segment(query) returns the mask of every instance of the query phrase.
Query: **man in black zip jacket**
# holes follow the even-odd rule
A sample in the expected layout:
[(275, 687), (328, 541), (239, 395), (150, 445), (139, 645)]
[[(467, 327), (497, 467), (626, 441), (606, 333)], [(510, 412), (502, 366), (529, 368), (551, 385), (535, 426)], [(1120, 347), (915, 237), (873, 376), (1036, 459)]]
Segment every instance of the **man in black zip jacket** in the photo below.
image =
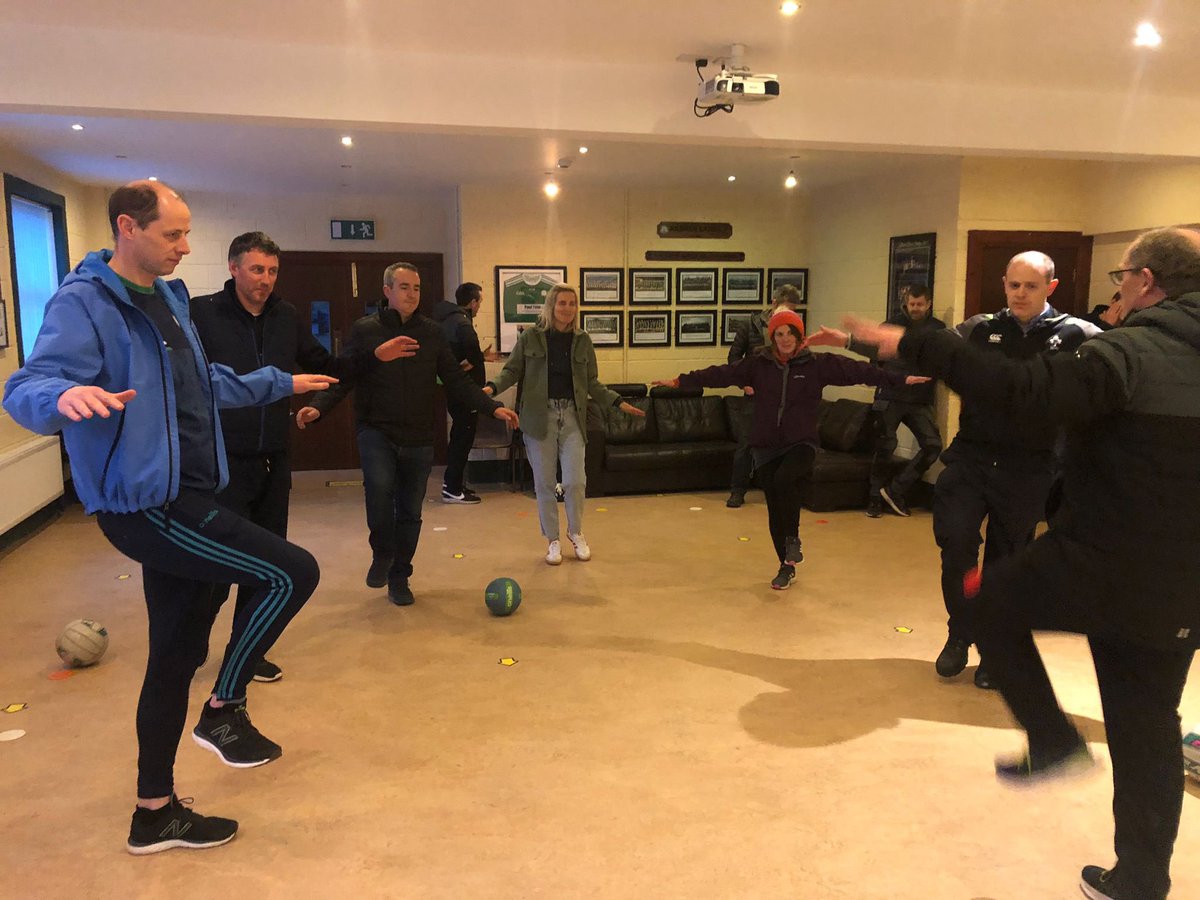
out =
[(1089, 767), (1092, 761), (1085, 741), (1059, 706), (1032, 634), (1033, 629), (1079, 633), (1087, 636), (1097, 676), (1112, 767), (1116, 866), (1085, 866), (1080, 887), (1089, 898), (1164, 900), (1170, 889), (1170, 862), (1181, 816), (1183, 783), (1179, 705), (1200, 636), (1200, 550), (1194, 525), (1200, 501), (1200, 232), (1185, 227), (1150, 230), (1132, 243), (1110, 277), (1119, 286), (1124, 321), (1071, 354), (1054, 353), (1019, 362), (1005, 360), (935, 334), (910, 335), (862, 323), (848, 323), (857, 336), (880, 346), (881, 355), (899, 352), (921, 372), (941, 378), (965, 399), (1066, 428), (1063, 501), (1044, 535), (999, 567), (985, 569), (978, 600), (978, 642), (1006, 703), (1029, 738), (1026, 754), (997, 761), (996, 773), (1006, 783), (1024, 783)]
[[(933, 526), (942, 561), (941, 585), (948, 617), (948, 638), (934, 665), (939, 676), (954, 677), (967, 666), (969, 646), (975, 642), (972, 601), (964, 596), (963, 578), (979, 564), (980, 530), (986, 517), (983, 563), (985, 568), (1016, 552), (1032, 540), (1037, 523), (1043, 518), (1055, 471), (1055, 446), (1059, 430), (1051, 423), (1021, 415), (1004, 404), (963, 398), (958, 433), (941, 458), (946, 465), (935, 485)], [(977, 315), (957, 326), (956, 333), (981, 350), (1014, 359), (1029, 359), (1040, 355), (1072, 354), (1084, 341), (1100, 332), (1094, 325), (1056, 311), (1048, 301), (1058, 283), (1051, 258), (1037, 251), (1027, 251), (1011, 258), (1004, 277), (1007, 308), (998, 313)], [(985, 659), (974, 673), (977, 687), (992, 689)]]
[(420, 275), (411, 263), (397, 262), (385, 269), (383, 290), (389, 305), (354, 323), (350, 339), (352, 350), (369, 353), (397, 336), (411, 338), (418, 346), (414, 357), (378, 365), (368, 374), (339, 382), (344, 388), (332, 397), (318, 397), (296, 414), (297, 426), (303, 428), (341, 401), (354, 386), (358, 443), (364, 478), (364, 492), (372, 560), (365, 582), (372, 588), (388, 587), (390, 600), (399, 607), (415, 602), (408, 583), (421, 529), (421, 512), (433, 459), (434, 427), (434, 387), (440, 377), (449, 401), (482, 410), (519, 428), (518, 415), (490, 398), (460, 367), (436, 323), (416, 310), (420, 299)]
[[(334, 358), (315, 338), (294, 307), (273, 293), (279, 269), (280, 247), (263, 232), (248, 232), (233, 239), (228, 254), (230, 278), (221, 292), (191, 299), (191, 316), (210, 362), (227, 365), (240, 375), (270, 365), (290, 373), (301, 371), (349, 378), (376, 365), (376, 357), (369, 353)], [(229, 471), (229, 484), (217, 497), (224, 506), (282, 538), (287, 536), (291, 475), (290, 458), (290, 404), (287, 398), (266, 406), (224, 409), (220, 413)], [(280, 667), (263, 658), (256, 666), (253, 679), (269, 683), (283, 677)], [(216, 615), (229, 593), (229, 584), (214, 586), (212, 616)], [(251, 585), (240, 585), (236, 609), (241, 610), (252, 594)], [(402, 350), (398, 345), (382, 352), (385, 357)]]

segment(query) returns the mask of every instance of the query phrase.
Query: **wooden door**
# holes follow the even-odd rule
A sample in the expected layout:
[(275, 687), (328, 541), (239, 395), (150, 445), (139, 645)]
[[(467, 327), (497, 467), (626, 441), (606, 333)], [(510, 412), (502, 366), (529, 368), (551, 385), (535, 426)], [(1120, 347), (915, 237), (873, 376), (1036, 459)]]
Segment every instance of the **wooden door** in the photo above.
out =
[(1088, 312), (1092, 243), (1092, 237), (1076, 232), (1001, 231), (968, 231), (965, 318), (981, 313), (995, 312), (1006, 307), (1003, 279), (1008, 261), (1019, 252), (1035, 250), (1045, 253), (1055, 262), (1056, 276), (1060, 282), (1050, 299), (1051, 305), (1060, 312), (1082, 315)]
[[(422, 278), (422, 310), (426, 309), (442, 296), (442, 254), (420, 253), (354, 253), (286, 251), (281, 254), (276, 293), (296, 307), (303, 321), (311, 321), (314, 335), (336, 356), (345, 348), (354, 322), (377, 308), (384, 300), (382, 292), (383, 273), (387, 266), (398, 260), (410, 261), (417, 266)], [(359, 468), (352, 394), (314, 425), (292, 434), (292, 468), (297, 471)], [(293, 398), (293, 411), (303, 407), (306, 397)]]

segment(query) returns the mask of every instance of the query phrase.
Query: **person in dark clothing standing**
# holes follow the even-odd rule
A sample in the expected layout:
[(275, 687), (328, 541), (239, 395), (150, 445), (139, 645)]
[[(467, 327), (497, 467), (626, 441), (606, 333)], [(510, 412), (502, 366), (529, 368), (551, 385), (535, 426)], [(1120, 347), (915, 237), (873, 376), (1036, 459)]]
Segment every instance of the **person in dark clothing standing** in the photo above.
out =
[(795, 311), (784, 309), (773, 314), (768, 325), (769, 344), (739, 362), (696, 370), (656, 384), (674, 387), (752, 387), (754, 391), (754, 420), (749, 439), (755, 468), (767, 500), (769, 529), (780, 567), (770, 586), (776, 590), (787, 590), (795, 579), (795, 566), (804, 560), (798, 530), (802, 499), (810, 481), (818, 443), (818, 410), (823, 388), (829, 385), (920, 383), (925, 378), (904, 375), (831, 353), (813, 354), (803, 347), (804, 322)]
[[(411, 354), (402, 342), (379, 347), (376, 354), (336, 358), (314, 337), (308, 323), (302, 320), (296, 309), (273, 292), (279, 269), (280, 247), (261, 231), (236, 236), (229, 247), (228, 260), (231, 277), (221, 292), (192, 299), (191, 316), (209, 360), (243, 374), (269, 364), (289, 373), (300, 371), (347, 377), (370, 369), (377, 358), (396, 358)], [(286, 397), (265, 407), (225, 409), (220, 414), (229, 471), (229, 484), (216, 498), (222, 505), (282, 538), (287, 536), (291, 471), (290, 456), (290, 401)], [(274, 682), (282, 677), (282, 669), (265, 658), (256, 663), (253, 679), (260, 682)], [(212, 614), (214, 619), (229, 593), (229, 584), (214, 585)], [(242, 584), (238, 588), (237, 610), (243, 610), (254, 593), (254, 585)]]
[[(882, 516), (884, 503), (899, 516), (910, 516), (907, 495), (912, 487), (938, 458), (942, 450), (941, 436), (935, 420), (935, 382), (914, 385), (884, 385), (877, 388), (873, 409), (877, 414), (878, 439), (872, 464), (869, 495), (866, 515), (875, 519)], [(910, 288), (902, 311), (884, 323), (908, 329), (944, 329), (946, 324), (931, 315), (932, 304), (929, 289), (922, 284)], [(893, 455), (898, 444), (897, 431), (900, 424), (906, 425), (917, 440), (918, 452), (895, 477), (891, 477)], [(823, 328), (808, 341), (810, 346), (822, 344), (827, 334), (836, 344), (875, 360), (877, 349), (835, 329)], [(907, 374), (909, 370), (902, 360), (882, 360), (883, 367)]]
[[(444, 337), (461, 368), (476, 385), (482, 387), (486, 381), (484, 363), (497, 357), (489, 350), (482, 350), (472, 321), (478, 313), (482, 300), (482, 288), (479, 284), (467, 282), (460, 285), (455, 292), (455, 304), (445, 300), (436, 302), (431, 311), (431, 317), (441, 328)], [(481, 503), (481, 498), (464, 483), (465, 472), (468, 459), (476, 434), (478, 419), (478, 408), (447, 400), (447, 411), (452, 420), (446, 454), (447, 460), (443, 478), (442, 499), (444, 503), (473, 504)]]
[(1120, 288), (1123, 324), (1084, 344), (1075, 354), (1057, 353), (1014, 362), (932, 333), (902, 335), (898, 330), (850, 322), (857, 337), (880, 345), (881, 356), (898, 351), (919, 370), (941, 378), (965, 399), (1067, 427), (1063, 501), (1047, 532), (1002, 565), (984, 570), (976, 637), (1002, 696), (1028, 737), (1027, 753), (997, 760), (996, 773), (1004, 783), (1027, 783), (1087, 768), (1093, 763), (1085, 741), (1061, 709), (1032, 635), (1035, 629), (1085, 634), (1094, 659), (1112, 765), (1116, 864), (1109, 869), (1089, 864), (1080, 872), (1082, 893), (1093, 900), (1164, 900), (1170, 890), (1170, 862), (1181, 816), (1183, 784), (1179, 705), (1200, 636), (1200, 561), (1194, 524), (1200, 501), (1200, 231), (1167, 227), (1145, 233), (1132, 243), (1110, 277)]
[[(797, 310), (801, 302), (801, 293), (795, 285), (786, 284), (780, 286), (773, 294), (771, 307), (752, 316), (748, 321), (735, 323), (734, 339), (728, 353), (727, 362), (733, 364), (749, 356), (764, 345), (767, 328), (771, 316), (781, 309)], [(749, 402), (731, 408), (734, 412), (731, 424), (737, 444), (732, 465), (731, 491), (725, 505), (730, 508), (739, 508), (745, 503), (745, 495), (750, 485), (753, 463), (749, 440), (749, 436), (753, 418), (753, 388), (747, 386), (744, 390)]]
[(460, 367), (444, 339), (440, 327), (417, 310), (420, 298), (420, 277), (415, 265), (400, 261), (385, 269), (383, 287), (388, 306), (354, 323), (349, 344), (354, 352), (369, 353), (398, 336), (412, 339), (412, 357), (385, 362), (366, 375), (339, 382), (337, 393), (324, 392), (296, 413), (297, 426), (304, 428), (338, 403), (355, 387), (355, 409), (359, 450), (363, 469), (365, 505), (373, 559), (365, 580), (370, 588), (388, 587), (390, 601), (400, 607), (416, 601), (408, 583), (421, 529), (421, 513), (433, 460), (433, 398), (436, 381), (440, 378), (451, 401), (486, 411), (519, 427), (518, 415), (487, 396)]

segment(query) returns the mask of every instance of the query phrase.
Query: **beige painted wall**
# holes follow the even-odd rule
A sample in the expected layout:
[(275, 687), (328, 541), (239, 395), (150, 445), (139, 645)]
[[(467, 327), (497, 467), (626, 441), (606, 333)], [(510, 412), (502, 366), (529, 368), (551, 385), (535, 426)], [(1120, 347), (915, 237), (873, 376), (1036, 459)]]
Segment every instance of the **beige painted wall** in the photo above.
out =
[[(496, 338), (494, 267), (498, 265), (566, 265), (570, 284), (578, 284), (580, 267), (704, 267), (705, 263), (662, 264), (645, 262), (647, 249), (743, 250), (747, 260), (733, 267), (808, 266), (807, 201), (801, 193), (750, 194), (724, 184), (709, 192), (601, 189), (564, 191), (552, 202), (539, 192), (512, 188), (467, 185), (460, 189), (463, 279), (484, 285), (485, 301), (476, 323), (484, 345)], [(728, 348), (720, 345), (706, 348), (602, 348), (597, 351), (601, 380), (608, 382), (644, 382), (671, 377), (680, 372), (725, 361)], [(733, 239), (726, 241), (660, 240), (655, 229), (661, 220), (723, 221), (733, 224)], [(685, 305), (684, 310), (722, 310), (720, 303), (710, 307)], [(628, 344), (628, 319), (626, 315), (624, 341)]]

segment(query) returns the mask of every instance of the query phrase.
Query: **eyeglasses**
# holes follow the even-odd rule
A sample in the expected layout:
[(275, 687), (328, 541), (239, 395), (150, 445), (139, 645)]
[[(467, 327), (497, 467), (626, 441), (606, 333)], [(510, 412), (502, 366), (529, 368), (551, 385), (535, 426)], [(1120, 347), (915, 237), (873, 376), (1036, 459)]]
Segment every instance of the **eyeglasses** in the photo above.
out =
[(1109, 271), (1108, 276), (1114, 285), (1121, 286), (1124, 274), (1132, 272), (1141, 272), (1145, 267), (1138, 267), (1134, 268), (1125, 268)]

